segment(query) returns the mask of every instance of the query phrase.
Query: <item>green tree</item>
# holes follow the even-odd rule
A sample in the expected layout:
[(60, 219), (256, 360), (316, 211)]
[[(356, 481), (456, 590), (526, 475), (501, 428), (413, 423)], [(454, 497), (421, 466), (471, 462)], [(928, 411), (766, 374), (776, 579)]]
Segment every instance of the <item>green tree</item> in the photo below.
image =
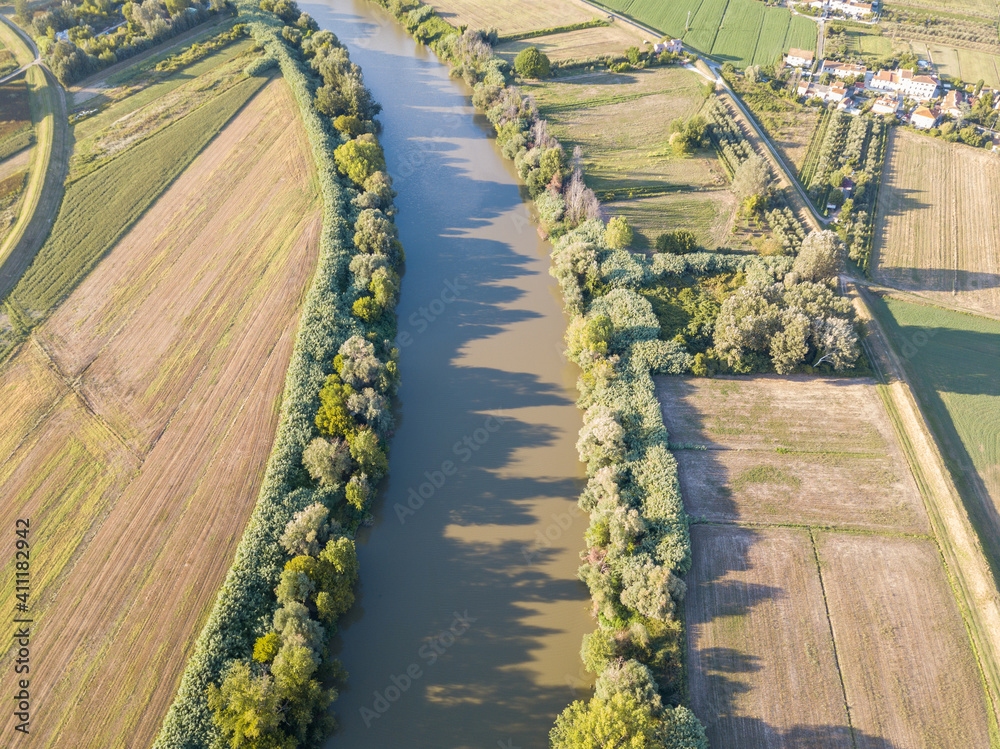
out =
[(617, 216), (610, 219), (605, 230), (604, 238), (608, 247), (612, 249), (623, 249), (628, 247), (633, 240), (634, 234), (625, 217)]
[(339, 115), (333, 122), (335, 129), (353, 139), (357, 137), (366, 131), (365, 127), (359, 118), (353, 115)]
[(16, 19), (23, 25), (27, 25), (31, 19), (31, 13), (28, 4), (28, 0), (14, 0), (14, 10)]
[(303, 453), (303, 465), (307, 470), (312, 478), (325, 486), (332, 486), (339, 483), (350, 466), (350, 457), (349, 448), (346, 442), (338, 438), (329, 439), (317, 438), (310, 442)]
[(768, 163), (761, 157), (755, 154), (738, 166), (735, 172), (731, 188), (736, 197), (741, 203), (751, 195), (766, 195), (768, 191), (771, 177)]
[(837, 275), (843, 266), (845, 251), (843, 244), (835, 232), (828, 230), (811, 232), (802, 243), (800, 250), (794, 261), (793, 270), (801, 280), (816, 282), (825, 281)]
[(358, 465), (360, 470), (376, 479), (382, 477), (387, 472), (387, 457), (380, 445), (378, 436), (371, 429), (365, 428), (358, 431), (350, 440), (350, 449), (351, 455)]
[(281, 730), (281, 698), (271, 676), (265, 674), (253, 675), (248, 664), (238, 660), (226, 673), (221, 688), (211, 683), (208, 688), (208, 704), (213, 713), (213, 720), (225, 739), (227, 745), (233, 749), (257, 749), (263, 747), (271, 749), (294, 747)]
[(384, 155), (380, 146), (374, 142), (363, 141), (359, 138), (345, 143), (337, 147), (334, 152), (334, 159), (339, 170), (359, 186), (363, 185), (366, 179), (373, 174), (385, 169)]
[(515, 58), (514, 65), (516, 71), (521, 77), (537, 79), (547, 77), (551, 71), (551, 64), (548, 57), (536, 47), (529, 47), (519, 52)]
[(354, 389), (342, 382), (340, 376), (336, 373), (331, 373), (320, 392), (320, 407), (315, 419), (316, 427), (324, 434), (330, 436), (346, 436), (352, 433), (358, 427), (347, 407), (347, 399), (354, 393)]
[(550, 734), (551, 749), (651, 749), (662, 745), (656, 740), (657, 723), (649, 706), (641, 704), (629, 695), (619, 693), (606, 700), (594, 698), (588, 703), (577, 701), (571, 704), (558, 718)]
[(272, 631), (265, 635), (258, 638), (255, 642), (253, 652), (253, 660), (266, 664), (271, 662), (277, 654), (281, 646), (281, 638), (277, 633)]

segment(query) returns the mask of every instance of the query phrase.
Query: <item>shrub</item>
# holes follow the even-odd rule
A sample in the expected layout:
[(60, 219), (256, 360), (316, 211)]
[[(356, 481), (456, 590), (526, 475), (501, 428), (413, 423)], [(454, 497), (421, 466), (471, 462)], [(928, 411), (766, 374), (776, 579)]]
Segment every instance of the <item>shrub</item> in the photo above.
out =
[(686, 254), (700, 250), (695, 236), (691, 231), (685, 230), (674, 230), (676, 231), (662, 233), (655, 239), (655, 247), (657, 251), (670, 254)]
[(617, 216), (610, 219), (605, 232), (605, 241), (608, 247), (612, 249), (623, 249), (629, 246), (633, 240), (633, 231), (624, 217)]
[(549, 76), (551, 71), (551, 65), (548, 57), (535, 47), (528, 47), (517, 54), (514, 61), (514, 68), (519, 75), (525, 78), (539, 79)]

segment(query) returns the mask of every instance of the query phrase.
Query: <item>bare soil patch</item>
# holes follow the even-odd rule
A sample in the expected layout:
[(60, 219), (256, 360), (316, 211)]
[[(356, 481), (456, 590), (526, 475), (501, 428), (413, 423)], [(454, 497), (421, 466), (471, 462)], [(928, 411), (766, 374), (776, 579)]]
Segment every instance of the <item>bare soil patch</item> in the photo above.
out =
[(872, 265), (876, 279), (889, 286), (917, 293), (939, 303), (991, 314), (1000, 314), (1000, 223), (995, 214), (1000, 201), (1000, 158), (997, 154), (904, 131), (894, 131), (891, 135), (876, 224)]
[(706, 725), (711, 747), (827, 747), (839, 749), (851, 745), (851, 736), (809, 531), (791, 529), (749, 529), (736, 526), (697, 525), (692, 527), (693, 567), (687, 578), (686, 617), (691, 707)]
[[(51, 582), (32, 604), (38, 623), (31, 655), (46, 667), (32, 680), (32, 698), (45, 709), (33, 725), (32, 747), (147, 747), (156, 733), (254, 505), (278, 419), (280, 397), (294, 336), (297, 310), (315, 264), (320, 216), (306, 137), (285, 83), (276, 80), (263, 89), (174, 183), (36, 335), (53, 362), (49, 367), (30, 341), (0, 375), (0, 399), (16, 399), (36, 370), (46, 372), (35, 406), (25, 405), (19, 453), (0, 468), (0, 494), (16, 498), (5, 506), (5, 513), (32, 512), (33, 554), (48, 555)], [(13, 672), (8, 651), (0, 663), (6, 690)], [(1, 604), (12, 609), (9, 590)], [(12, 736), (9, 716), (2, 730)]]
[(623, 55), (628, 47), (635, 46), (642, 48), (642, 42), (650, 35), (643, 35), (631, 26), (619, 25), (610, 25), (564, 32), (500, 44), (494, 49), (499, 56), (511, 62), (522, 49), (534, 46), (546, 54), (552, 61), (581, 60), (608, 55)]
[(766, 522), (861, 528), (925, 533), (930, 530), (919, 493), (871, 380), (791, 376), (685, 378), (657, 377), (657, 391), (672, 444), (708, 448), (677, 450), (682, 492), (688, 513), (714, 521)]
[(935, 543), (928, 540), (820, 533), (817, 542), (832, 625), (859, 749), (893, 747), (990, 747), (988, 714), (981, 677)]

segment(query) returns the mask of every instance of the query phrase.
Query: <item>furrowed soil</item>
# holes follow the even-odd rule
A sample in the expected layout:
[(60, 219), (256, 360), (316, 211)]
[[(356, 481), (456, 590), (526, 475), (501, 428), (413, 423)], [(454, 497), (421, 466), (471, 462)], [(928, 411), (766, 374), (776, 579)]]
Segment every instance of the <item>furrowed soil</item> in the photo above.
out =
[(767, 376), (750, 378), (657, 378), (657, 388), (671, 444), (704, 446), (708, 449), (677, 450), (682, 492), (688, 513), (714, 521), (761, 522), (876, 529), (926, 533), (929, 529), (921, 499), (872, 382), (865, 379), (844, 379), (797, 376)]
[(794, 529), (751, 529), (734, 526), (697, 525), (692, 527), (693, 567), (687, 577), (686, 616), (691, 707), (706, 724), (711, 747), (850, 747), (851, 736), (809, 531)]
[(895, 131), (891, 136), (876, 225), (872, 266), (876, 280), (895, 288), (913, 292), (942, 304), (994, 315), (1000, 314), (1000, 224), (996, 217), (996, 208), (1000, 203), (1000, 158), (989, 152), (904, 131)]
[(979, 670), (934, 542), (928, 540), (817, 533), (817, 547), (852, 720), (857, 732), (857, 749), (881, 749), (885, 747), (991, 747), (987, 708)]
[[(0, 372), (0, 397), (9, 429), (0, 438), (0, 491), (6, 499), (1, 522), (31, 516), (34, 581), (31, 600), (33, 660), (44, 666), (32, 680), (32, 747), (146, 747), (155, 735), (253, 507), (272, 441), (300, 303), (317, 258), (320, 217), (309, 148), (285, 83), (273, 80), (230, 122)], [(3, 657), (4, 689), (12, 689), (11, 652)], [(6, 586), (0, 604), (13, 609), (12, 586)], [(1, 730), (13, 732), (10, 716)], [(14, 578), (8, 561), (4, 579)]]

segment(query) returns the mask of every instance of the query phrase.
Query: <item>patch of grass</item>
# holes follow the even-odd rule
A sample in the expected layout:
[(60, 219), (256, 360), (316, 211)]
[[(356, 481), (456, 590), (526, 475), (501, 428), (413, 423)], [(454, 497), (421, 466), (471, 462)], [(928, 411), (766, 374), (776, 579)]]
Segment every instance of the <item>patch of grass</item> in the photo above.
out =
[(692, 353), (703, 352), (712, 344), (712, 332), (723, 301), (745, 282), (743, 273), (710, 275), (669, 279), (659, 285), (641, 292), (650, 302), (661, 326), (661, 339), (666, 340), (676, 340), (687, 346)]
[(764, 484), (774, 484), (797, 488), (801, 485), (801, 480), (796, 476), (789, 474), (774, 465), (761, 465), (751, 467), (743, 471), (731, 481), (731, 485), (734, 490), (739, 491), (744, 489), (751, 485)]
[(267, 79), (256, 77), (246, 80), (70, 186), (67, 191), (48, 240), (9, 298), (5, 308), (22, 333), (29, 329), (56, 304), (69, 293), (170, 183), (263, 84)]
[(903, 358), (917, 396), (942, 447), (947, 461), (994, 565), (1000, 564), (1000, 543), (991, 520), (1000, 504), (1000, 376), (1000, 322), (927, 305), (915, 304), (890, 297), (876, 300), (873, 307)]

